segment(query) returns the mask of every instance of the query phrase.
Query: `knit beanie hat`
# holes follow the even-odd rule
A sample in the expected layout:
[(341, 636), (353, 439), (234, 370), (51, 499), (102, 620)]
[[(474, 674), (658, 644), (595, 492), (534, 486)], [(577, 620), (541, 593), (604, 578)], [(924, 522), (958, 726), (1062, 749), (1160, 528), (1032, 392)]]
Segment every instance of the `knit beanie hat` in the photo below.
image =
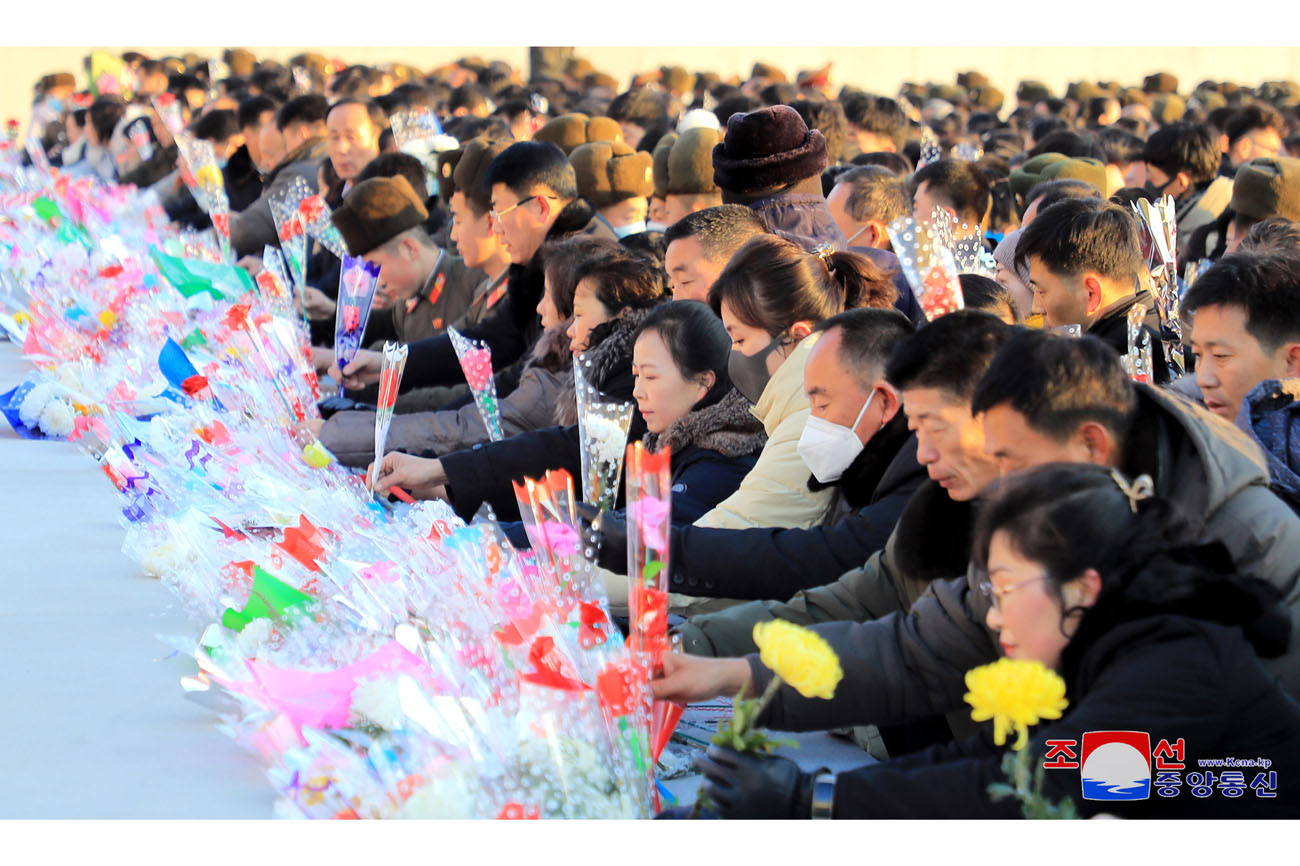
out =
[(1178, 88), (1178, 78), (1172, 74), (1167, 72), (1158, 72), (1144, 77), (1142, 90), (1149, 93), (1175, 93)]
[(489, 166), (495, 158), (512, 143), (508, 141), (491, 141), (486, 139), (476, 138), (466, 143), (460, 151), (462, 155), (454, 166), (453, 177), (453, 192), (458, 190), (482, 212), (491, 209), (491, 191), (484, 186)]
[[(672, 146), (677, 140), (677, 133), (666, 133), (656, 144), (653, 153), (654, 197), (663, 198), (667, 195), (668, 173), (668, 161)], [(711, 180), (711, 152), (709, 158), (710, 182)]]
[(404, 176), (398, 175), (391, 177), (375, 177), (357, 184), (349, 193), (340, 207), (333, 211), (332, 221), (346, 243), (349, 255), (360, 256), (367, 254), (408, 229), (421, 225), (428, 219), (428, 213), (421, 199)]
[(687, 195), (715, 193), (719, 190), (715, 182), (714, 161), (714, 152), (721, 139), (721, 130), (704, 127), (695, 127), (682, 133), (671, 146), (666, 159), (665, 193), (669, 195)]
[(578, 146), (569, 157), (575, 173), (579, 195), (594, 207), (603, 208), (631, 198), (648, 197), (654, 193), (652, 153), (644, 151), (635, 151), (623, 141), (611, 142), (592, 142)]
[(994, 250), (993, 257), (996, 263), (1018, 275), (1023, 282), (1028, 282), (1029, 276), (1026, 268), (1017, 269), (1014, 264), (1016, 248), (1018, 241), (1023, 229), (1018, 228), (1005, 234)]
[(1233, 182), (1233, 191), (1229, 207), (1238, 214), (1260, 220), (1275, 216), (1279, 216), (1292, 221), (1300, 220), (1300, 159), (1285, 157), (1261, 157), (1250, 160), (1239, 168)]
[(622, 131), (617, 122), (607, 117), (592, 117), (579, 113), (570, 113), (554, 118), (541, 127), (534, 135), (534, 140), (544, 141), (556, 144), (568, 155), (578, 146), (593, 141), (622, 141)]
[(744, 114), (735, 114), (728, 119), (725, 139), (713, 148), (714, 183), (721, 189), (740, 194), (789, 185), (801, 180), (819, 175), (828, 165), (825, 139), (819, 130), (809, 130), (797, 110), (785, 105), (776, 105)]

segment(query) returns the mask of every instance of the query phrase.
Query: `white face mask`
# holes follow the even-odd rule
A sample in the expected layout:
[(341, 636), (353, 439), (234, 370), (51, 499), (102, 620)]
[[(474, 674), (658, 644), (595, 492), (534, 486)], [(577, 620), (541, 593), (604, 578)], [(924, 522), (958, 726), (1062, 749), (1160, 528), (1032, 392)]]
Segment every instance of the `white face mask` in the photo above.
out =
[(625, 238), (630, 235), (640, 233), (646, 231), (646, 222), (638, 222), (616, 227), (612, 227), (614, 232), (619, 239)]
[(797, 446), (797, 452), (807, 465), (818, 482), (825, 484), (837, 481), (863, 450), (864, 444), (855, 431), (876, 394), (874, 389), (867, 399), (852, 427), (846, 427), (815, 416), (809, 416)]
[(663, 223), (651, 220), (646, 222), (646, 226), (645, 230), (651, 232), (658, 232), (662, 233), (666, 230), (667, 226)]

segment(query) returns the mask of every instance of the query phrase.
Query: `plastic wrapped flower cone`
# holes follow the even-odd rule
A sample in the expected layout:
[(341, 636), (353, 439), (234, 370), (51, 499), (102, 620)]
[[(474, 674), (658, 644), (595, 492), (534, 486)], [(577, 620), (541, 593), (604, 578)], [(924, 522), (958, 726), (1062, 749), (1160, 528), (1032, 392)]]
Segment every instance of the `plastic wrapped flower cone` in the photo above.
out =
[(888, 232), (904, 273), (927, 319), (931, 320), (964, 307), (964, 300), (960, 285), (958, 269), (951, 250), (943, 243), (942, 236), (925, 223), (918, 224), (912, 217), (901, 217), (889, 225)]
[[(359, 258), (345, 256), (341, 270), (336, 311), (335, 348), (336, 362), (341, 369), (351, 362), (360, 347), (369, 317), (379, 276), (379, 266)], [(343, 397), (345, 389), (341, 381), (338, 386), (338, 395)]]
[(1177, 221), (1174, 202), (1171, 196), (1165, 194), (1154, 205), (1146, 199), (1141, 199), (1133, 204), (1139, 227), (1140, 242), (1152, 279), (1156, 310), (1161, 324), (1163, 351), (1172, 368), (1171, 373), (1177, 377), (1185, 368), (1182, 341), (1182, 327), (1178, 304), (1180, 296), (1177, 268)]
[(492, 366), (490, 349), (480, 341), (469, 339), (454, 328), (448, 328), (447, 332), (455, 350), (462, 369), (491, 441), (500, 441), (503, 437), (500, 422), (501, 413), (497, 398)]
[(1128, 350), (1120, 359), (1123, 367), (1132, 380), (1147, 383), (1153, 383), (1152, 349), (1148, 332), (1144, 329), (1144, 322), (1148, 309), (1145, 304), (1133, 304), (1127, 315), (1127, 340)]
[(174, 136), (178, 135), (184, 131), (185, 125), (181, 108), (176, 95), (168, 91), (153, 98), (152, 103), (167, 130)]
[(921, 132), (920, 153), (916, 169), (920, 169), (942, 159), (942, 152), (937, 138), (928, 125), (921, 125)]
[(379, 468), (385, 452), (385, 445), (392, 418), (402, 376), (408, 352), (407, 345), (390, 342), (384, 344), (378, 397), (375, 433), (375, 455), (370, 482), (372, 486), (377, 483)]
[(589, 360), (581, 355), (573, 366), (581, 445), (582, 493), (584, 501), (602, 510), (612, 510), (615, 505), (628, 436), (635, 408), (635, 404), (606, 401), (601, 393), (588, 379), (585, 371), (589, 368)]
[(306, 232), (299, 213), (300, 203), (314, 193), (302, 177), (295, 177), (282, 189), (277, 189), (269, 196), (268, 200), (282, 250), (287, 261), (289, 274), (302, 291), (305, 286), (307, 250)]
[(341, 235), (332, 222), (332, 210), (320, 194), (305, 197), (299, 205), (299, 218), (307, 234), (316, 240), (336, 257), (342, 259), (347, 253), (346, 246)]

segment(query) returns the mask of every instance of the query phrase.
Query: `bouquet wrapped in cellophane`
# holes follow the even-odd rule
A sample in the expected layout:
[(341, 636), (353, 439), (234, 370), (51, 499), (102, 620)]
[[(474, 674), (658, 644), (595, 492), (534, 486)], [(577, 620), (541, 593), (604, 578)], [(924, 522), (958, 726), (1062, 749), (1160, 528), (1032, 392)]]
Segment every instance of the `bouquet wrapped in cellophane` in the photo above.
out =
[(182, 694), (214, 712), (213, 720), (260, 764), (278, 793), (277, 816), (322, 818), (479, 817), (491, 818), (642, 817), (652, 812), (652, 764), (641, 713), (648, 704), (644, 673), (609, 618), (607, 601), (583, 554), (572, 479), (557, 473), (533, 482), (526, 509), (535, 550), (518, 552), (490, 519), (464, 524), (444, 502), (392, 505), (374, 498), (363, 479), (335, 462), (302, 422), (318, 418), (296, 316), (283, 302), (289, 275), (277, 271), (250, 287), (206, 259), (214, 250), (155, 220), (154, 206), (136, 190), (46, 181), (33, 196), (16, 196), (10, 183), (27, 169), (0, 161), (0, 235), (14, 250), (9, 270), (28, 330), (24, 350), (72, 419), (69, 435), (118, 493), (116, 518), (125, 531), (124, 551), (174, 593), (195, 625), (192, 634), (163, 636), (169, 646), (195, 658), (195, 673), (182, 679)]
[(888, 226), (888, 233), (904, 274), (927, 319), (930, 320), (965, 307), (959, 277), (959, 273), (953, 253), (944, 242), (942, 229), (936, 231), (929, 223), (917, 223), (912, 217), (899, 217)]
[(626, 444), (635, 409), (635, 403), (609, 401), (587, 377), (591, 362), (583, 356), (578, 356), (573, 367), (581, 450), (580, 454), (582, 477), (581, 489), (583, 501), (605, 511), (613, 510), (616, 503)]
[(1139, 199), (1133, 206), (1139, 227), (1139, 234), (1143, 255), (1152, 280), (1155, 305), (1161, 327), (1162, 350), (1170, 367), (1170, 375), (1175, 378), (1185, 371), (1182, 341), (1182, 325), (1179, 313), (1180, 292), (1177, 269), (1177, 221), (1173, 197), (1165, 194), (1154, 204), (1146, 199)]
[[(359, 258), (345, 256), (340, 274), (336, 313), (335, 342), (334, 352), (337, 364), (341, 370), (353, 359), (361, 344), (368, 321), (379, 280), (379, 266)], [(338, 385), (338, 396), (343, 396), (346, 389), (341, 380)]]
[(384, 344), (377, 407), (375, 434), (375, 456), (371, 480), (372, 487), (377, 482), (380, 465), (385, 452), (386, 441), (394, 412), (395, 405), (408, 352), (407, 345), (390, 342)]
[(455, 350), (467, 383), (491, 441), (500, 441), (503, 437), (500, 420), (501, 412), (497, 397), (491, 358), (491, 351), (483, 342), (467, 338), (454, 328), (448, 327), (447, 333)]

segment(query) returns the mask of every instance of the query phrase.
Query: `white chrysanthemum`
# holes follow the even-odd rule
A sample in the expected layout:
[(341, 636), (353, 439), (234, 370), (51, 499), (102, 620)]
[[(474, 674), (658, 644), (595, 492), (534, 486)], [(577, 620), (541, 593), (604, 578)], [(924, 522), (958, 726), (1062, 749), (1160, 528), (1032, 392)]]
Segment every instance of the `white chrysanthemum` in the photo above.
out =
[(269, 618), (260, 617), (252, 619), (237, 635), (237, 645), (242, 655), (248, 658), (256, 658), (269, 641), (273, 633), (273, 623)]
[(31, 389), (24, 398), (19, 408), (19, 417), (23, 424), (30, 428), (38, 426), (39, 418), (46, 405), (54, 396), (53, 386), (47, 383), (40, 383)]
[(635, 817), (620, 797), (616, 783), (599, 750), (590, 743), (565, 736), (553, 742), (542, 740), (529, 740), (519, 747), (517, 770), (519, 784), (541, 805), (543, 817), (576, 819), (627, 818)]
[(63, 400), (57, 398), (48, 402), (39, 415), (38, 425), (44, 434), (51, 436), (66, 437), (73, 432), (75, 423), (75, 413), (70, 404)]
[(149, 549), (143, 557), (141, 563), (145, 576), (158, 579), (172, 575), (182, 575), (197, 560), (197, 556), (189, 546), (172, 541), (167, 541)]
[(394, 730), (401, 727), (405, 719), (405, 715), (402, 710), (397, 682), (392, 678), (387, 676), (378, 676), (358, 681), (352, 695), (351, 714), (354, 720), (375, 725), (386, 730)]
[(594, 413), (589, 413), (585, 422), (586, 434), (593, 448), (593, 454), (598, 461), (609, 464), (614, 464), (622, 457), (626, 446), (627, 430), (617, 419)]

